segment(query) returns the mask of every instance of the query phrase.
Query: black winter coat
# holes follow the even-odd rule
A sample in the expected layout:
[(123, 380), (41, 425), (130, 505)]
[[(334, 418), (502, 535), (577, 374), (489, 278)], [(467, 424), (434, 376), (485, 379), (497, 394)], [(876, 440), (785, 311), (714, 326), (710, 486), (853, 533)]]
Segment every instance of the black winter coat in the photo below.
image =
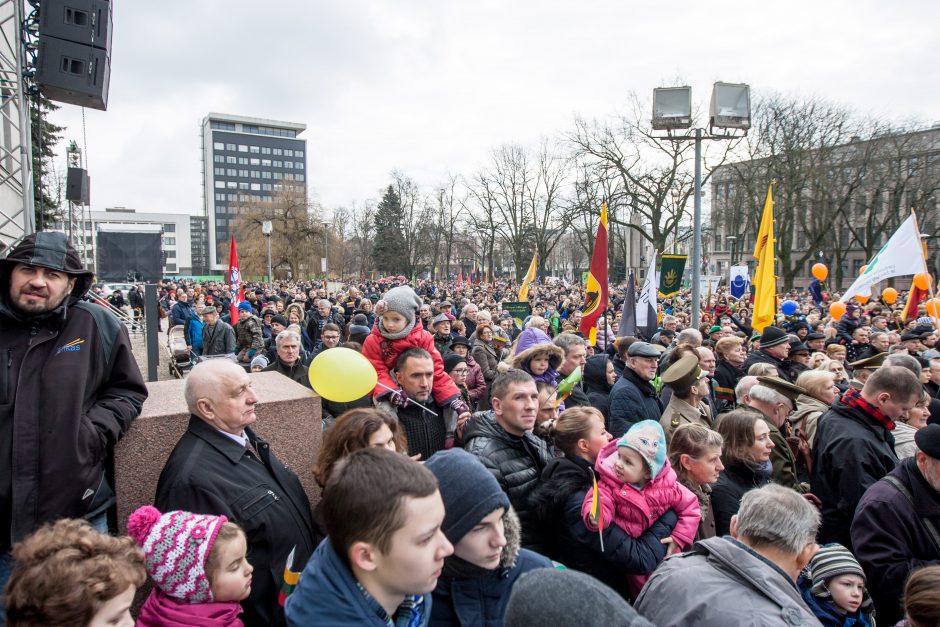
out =
[(631, 425), (646, 419), (653, 420), (658, 422), (664, 410), (664, 406), (651, 383), (640, 378), (633, 369), (626, 367), (621, 378), (616, 381), (610, 393), (609, 419), (607, 429), (615, 439), (623, 436)]
[[(591, 406), (597, 409), (604, 415), (605, 424), (609, 419), (609, 395), (612, 387), (607, 381), (606, 367), (610, 358), (606, 354), (592, 356), (587, 359), (583, 374), (583, 387)], [(569, 405), (566, 400), (566, 407)]]
[(506, 493), (522, 524), (523, 547), (535, 546), (536, 540), (530, 495), (540, 481), (541, 474), (551, 458), (546, 443), (528, 431), (521, 437), (509, 434), (498, 423), (492, 411), (475, 413), (466, 426), (464, 432), (465, 449), (478, 457), (496, 478), (502, 488)]
[(582, 519), (581, 509), (585, 494), (592, 488), (593, 464), (578, 457), (565, 456), (551, 460), (542, 473), (542, 481), (532, 494), (531, 503), (544, 554), (569, 568), (589, 574), (615, 589), (625, 598), (630, 598), (626, 575), (651, 573), (664, 558), (666, 553), (661, 539), (670, 535), (677, 521), (677, 514), (670, 509), (638, 538), (633, 538), (616, 525), (608, 525), (603, 534), (603, 553), (598, 532), (588, 530)]
[(181, 510), (204, 514), (225, 515), (246, 532), (249, 558), (254, 570), (251, 594), (242, 604), (244, 626), (286, 625), (283, 610), (277, 602), (287, 556), (296, 545), (294, 568), (300, 571), (321, 539), (314, 529), (309, 502), (298, 478), (275, 457), (268, 444), (246, 427), (245, 434), (254, 444), (261, 458), (260, 463), (236, 441), (221, 433), (200, 418), (192, 415), (188, 428), (169, 457), (158, 482), (155, 504), (160, 511)]
[(790, 362), (785, 360), (781, 360), (761, 350), (750, 352), (744, 364), (743, 369), (746, 374), (751, 366), (757, 363), (768, 363), (772, 365), (776, 368), (779, 377), (793, 384), (794, 379), (790, 370)]
[(867, 587), (875, 604), (879, 624), (892, 625), (902, 618), (901, 600), (905, 582), (912, 571), (927, 566), (940, 564), (940, 547), (933, 540), (921, 521), (927, 518), (940, 530), (940, 495), (926, 481), (918, 469), (914, 458), (907, 458), (889, 474), (899, 480), (912, 495), (916, 506), (893, 485), (882, 479), (865, 492), (856, 510), (851, 529), (851, 535), (856, 557), (865, 571), (868, 581)]
[(813, 450), (813, 465), (811, 477), (812, 492), (822, 501), (822, 521), (818, 535), (820, 544), (837, 542), (851, 550), (852, 546), (849, 528), (856, 508), (866, 490), (894, 469), (899, 464), (894, 449), (894, 437), (888, 429), (860, 409), (845, 406), (838, 398), (830, 409), (819, 418)]
[(0, 549), (6, 549), (47, 522), (62, 518), (80, 518), (104, 511), (113, 501), (113, 490), (104, 476), (115, 446), (139, 414), (148, 393), (132, 351), (127, 330), (110, 311), (99, 305), (78, 301), (76, 292), (83, 293), (90, 281), (90, 274), (57, 309), (44, 316), (24, 317), (9, 304), (9, 275), (5, 273), (0, 285)]
[(752, 489), (761, 487), (770, 482), (770, 467), (767, 472), (742, 462), (732, 462), (720, 474), (717, 482), (712, 486), (711, 501), (715, 519), (716, 535), (721, 536), (727, 535), (730, 531), (730, 519), (738, 512), (743, 495)]
[[(307, 320), (306, 331), (310, 341), (315, 347), (320, 341), (320, 336), (321, 332), (319, 323), (321, 318), (315, 307), (310, 313)], [(325, 319), (324, 324), (329, 323), (337, 324), (341, 329), (341, 336), (345, 326), (345, 320), (343, 315), (336, 312), (331, 312)]]
[(286, 365), (278, 356), (273, 362), (261, 370), (267, 372), (272, 371), (277, 372), (309, 389), (312, 389), (308, 374), (308, 366), (304, 365), (303, 360), (299, 357), (297, 362), (292, 366)]
[(716, 409), (718, 413), (722, 413), (733, 410), (736, 404), (735, 392), (734, 391), (739, 381), (745, 375), (744, 371), (735, 367), (730, 363), (722, 359), (718, 359), (716, 367), (713, 386), (716, 398)]

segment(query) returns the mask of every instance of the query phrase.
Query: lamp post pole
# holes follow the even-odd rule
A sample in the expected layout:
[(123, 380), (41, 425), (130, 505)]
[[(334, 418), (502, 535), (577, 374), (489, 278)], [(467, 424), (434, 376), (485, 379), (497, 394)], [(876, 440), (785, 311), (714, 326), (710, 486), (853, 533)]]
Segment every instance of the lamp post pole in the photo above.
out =
[(735, 263), (736, 242), (737, 238), (736, 236), (727, 236), (726, 240), (727, 239), (730, 243), (730, 256), (729, 265), (734, 267)]
[(693, 236), (692, 267), (692, 301), (691, 318), (693, 327), (698, 327), (700, 320), (700, 309), (701, 287), (700, 283), (702, 251), (701, 226), (701, 159), (702, 129), (696, 127), (694, 139), (694, 150), (695, 154), (694, 175)]
[(267, 240), (268, 273), (269, 283), (269, 289), (273, 292), (273, 278), (272, 267), (271, 244), (271, 238), (273, 230), (273, 225), (271, 221), (264, 221), (262, 224), (262, 232), (265, 236)]
[(325, 277), (325, 280), (328, 284), (329, 278), (329, 264), (328, 260), (329, 242), (329, 223), (324, 221), (323, 226), (324, 224), (325, 247), (323, 269)]

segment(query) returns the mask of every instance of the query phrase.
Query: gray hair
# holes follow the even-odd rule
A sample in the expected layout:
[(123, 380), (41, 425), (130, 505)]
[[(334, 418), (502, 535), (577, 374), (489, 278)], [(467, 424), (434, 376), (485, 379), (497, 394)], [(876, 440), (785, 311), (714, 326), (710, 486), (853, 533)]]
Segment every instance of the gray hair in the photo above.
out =
[(741, 500), (740, 507), (736, 516), (736, 533), (754, 547), (769, 546), (791, 555), (797, 555), (809, 544), (814, 542), (820, 522), (820, 516), (818, 510), (793, 489), (773, 484), (748, 491)]
[(895, 366), (904, 368), (912, 372), (915, 376), (919, 378), (922, 371), (922, 367), (916, 358), (908, 354), (900, 354), (894, 353), (885, 358), (883, 365), (886, 366)]
[(579, 346), (586, 346), (585, 340), (581, 337), (572, 333), (562, 333), (553, 339), (553, 343), (564, 350), (566, 354), (574, 347)]
[(288, 340), (293, 339), (299, 344), (301, 343), (301, 339), (299, 334), (294, 331), (289, 329), (284, 329), (286, 330), (282, 331), (277, 335), (275, 340), (277, 349), (281, 347), (282, 343)]
[(548, 322), (544, 317), (535, 315), (531, 315), (526, 323), (525, 327), (526, 329), (535, 327), (540, 329), (543, 326)]
[(819, 399), (823, 390), (835, 382), (836, 378), (835, 373), (825, 370), (808, 370), (799, 375), (795, 384), (804, 389), (809, 396)]
[(743, 405), (745, 396), (749, 396), (751, 389), (757, 384), (757, 380), (756, 376), (750, 375), (746, 375), (740, 379), (735, 388), (735, 392), (736, 402)]
[(679, 332), (676, 337), (676, 344), (689, 344), (696, 348), (701, 345), (703, 341), (702, 335), (699, 330), (692, 328), (687, 328)]
[(759, 402), (774, 405), (781, 403), (792, 406), (793, 404), (787, 397), (767, 386), (758, 383), (752, 387), (749, 393), (750, 398)]
[(317, 307), (324, 306), (331, 308), (332, 308), (332, 304), (329, 300), (325, 299), (321, 299), (317, 301)]

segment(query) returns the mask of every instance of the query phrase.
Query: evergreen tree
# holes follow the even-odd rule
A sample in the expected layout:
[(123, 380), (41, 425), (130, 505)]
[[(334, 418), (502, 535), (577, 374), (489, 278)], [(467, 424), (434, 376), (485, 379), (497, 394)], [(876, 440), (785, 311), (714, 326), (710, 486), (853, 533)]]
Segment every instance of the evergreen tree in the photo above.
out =
[(63, 213), (61, 207), (61, 185), (56, 176), (54, 168), (55, 146), (60, 141), (63, 128), (48, 121), (48, 113), (61, 108), (42, 95), (37, 95), (30, 104), (32, 161), (33, 165), (33, 188), (35, 211), (35, 230), (49, 230), (55, 222), (63, 220)]
[(373, 264), (381, 272), (395, 274), (403, 274), (408, 263), (404, 235), (402, 231), (402, 209), (401, 200), (393, 186), (389, 185), (382, 199), (377, 208), (375, 216), (375, 234), (372, 255)]

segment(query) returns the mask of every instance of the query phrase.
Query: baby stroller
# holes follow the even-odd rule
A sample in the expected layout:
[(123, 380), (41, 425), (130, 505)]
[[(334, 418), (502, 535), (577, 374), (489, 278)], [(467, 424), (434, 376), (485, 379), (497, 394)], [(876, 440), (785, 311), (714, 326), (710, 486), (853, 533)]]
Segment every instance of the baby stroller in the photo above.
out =
[(175, 325), (168, 330), (167, 337), (167, 350), (169, 358), (169, 362), (168, 367), (170, 374), (176, 378), (183, 378), (194, 365), (193, 354), (188, 348), (185, 336), (185, 325)]

